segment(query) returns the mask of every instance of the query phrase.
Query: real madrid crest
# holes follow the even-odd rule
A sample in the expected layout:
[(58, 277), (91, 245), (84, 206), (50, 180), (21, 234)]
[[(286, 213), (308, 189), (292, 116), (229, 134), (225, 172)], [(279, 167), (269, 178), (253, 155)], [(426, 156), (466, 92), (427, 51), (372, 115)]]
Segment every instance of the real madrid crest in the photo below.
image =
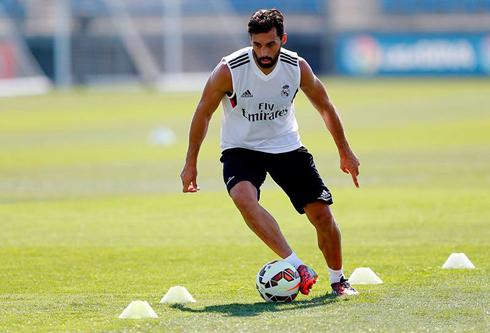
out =
[(289, 85), (284, 85), (282, 88), (281, 96), (284, 98), (288, 97), (290, 94)]

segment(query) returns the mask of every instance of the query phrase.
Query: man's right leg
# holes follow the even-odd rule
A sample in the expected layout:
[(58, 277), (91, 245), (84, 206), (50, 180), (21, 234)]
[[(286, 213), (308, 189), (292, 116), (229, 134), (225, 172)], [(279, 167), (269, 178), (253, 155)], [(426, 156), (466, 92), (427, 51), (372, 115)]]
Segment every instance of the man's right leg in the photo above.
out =
[(268, 160), (268, 155), (264, 153), (238, 148), (235, 148), (224, 151), (220, 160), (224, 164), (223, 171), (223, 178), (230, 196), (241, 213), (245, 221), (252, 231), (270, 248), (278, 255), (287, 262), (294, 266), (300, 274), (301, 278), (300, 291), (307, 296), (312, 286), (316, 281), (317, 274), (305, 265), (292, 250), (285, 239), (276, 221), (259, 203), (259, 190), (265, 179), (267, 172), (266, 168)]
[(264, 243), (283, 259), (291, 255), (293, 251), (285, 239), (276, 221), (259, 203), (257, 197), (257, 189), (250, 181), (240, 181), (229, 191), (230, 196), (239, 210), (248, 226)]

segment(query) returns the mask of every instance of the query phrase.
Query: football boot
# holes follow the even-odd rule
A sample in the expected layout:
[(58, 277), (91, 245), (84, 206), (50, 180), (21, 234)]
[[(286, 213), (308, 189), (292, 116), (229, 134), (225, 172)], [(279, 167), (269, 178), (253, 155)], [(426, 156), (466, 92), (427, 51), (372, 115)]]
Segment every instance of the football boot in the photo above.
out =
[(299, 289), (302, 294), (307, 295), (308, 295), (311, 289), (316, 282), (318, 276), (316, 272), (311, 268), (305, 265), (302, 265), (297, 268), (297, 270), (300, 274), (301, 280)]
[(331, 284), (332, 289), (332, 293), (337, 296), (348, 296), (359, 295), (359, 292), (351, 286), (348, 280), (343, 276), (342, 276), (340, 281), (336, 283)]

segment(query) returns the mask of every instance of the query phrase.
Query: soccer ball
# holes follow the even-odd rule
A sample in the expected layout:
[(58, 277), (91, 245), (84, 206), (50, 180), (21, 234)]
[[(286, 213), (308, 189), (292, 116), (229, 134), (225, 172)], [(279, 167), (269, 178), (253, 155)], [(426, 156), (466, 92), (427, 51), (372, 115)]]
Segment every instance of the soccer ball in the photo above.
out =
[(267, 302), (284, 302), (288, 303), (293, 301), (296, 297), (299, 291), (300, 280), (300, 276), (296, 269), (290, 264), (284, 261), (273, 261), (264, 265), (257, 274), (256, 285), (258, 291), (261, 297)]

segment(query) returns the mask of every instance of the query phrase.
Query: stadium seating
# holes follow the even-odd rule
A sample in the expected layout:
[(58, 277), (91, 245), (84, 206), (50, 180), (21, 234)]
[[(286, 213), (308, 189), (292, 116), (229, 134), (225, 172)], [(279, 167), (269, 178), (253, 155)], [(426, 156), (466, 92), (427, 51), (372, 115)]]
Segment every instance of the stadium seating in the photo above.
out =
[[(324, 15), (326, 10), (325, 1), (319, 0), (251, 0), (247, 1), (237, 0), (231, 0), (229, 3), (230, 8), (241, 14), (251, 14), (259, 8), (271, 8), (276, 7), (286, 14), (295, 14)], [(161, 15), (163, 11), (163, 0), (139, 0), (137, 1), (126, 1), (125, 4), (131, 14), (139, 16), (146, 16)], [(103, 1), (99, 0), (71, 0), (72, 9), (74, 13), (83, 16), (103, 16), (107, 15), (107, 9)], [(214, 14), (217, 8), (213, 6), (213, 1), (193, 0), (186, 0), (181, 2), (183, 15), (204, 14)], [(219, 0), (214, 3), (219, 3)]]

